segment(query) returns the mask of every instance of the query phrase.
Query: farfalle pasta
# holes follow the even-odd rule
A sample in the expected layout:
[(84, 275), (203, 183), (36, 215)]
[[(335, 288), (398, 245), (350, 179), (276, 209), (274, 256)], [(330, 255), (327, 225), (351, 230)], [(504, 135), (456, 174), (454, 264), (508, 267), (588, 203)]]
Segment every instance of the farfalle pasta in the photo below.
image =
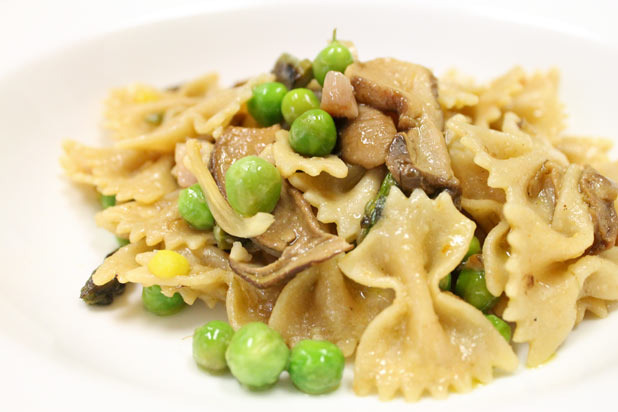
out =
[(433, 201), (418, 189), (407, 199), (398, 189), (394, 189), (387, 199), (383, 216), (364, 241), (341, 261), (340, 266), (343, 272), (358, 283), (375, 287), (395, 289), (395, 301), (370, 323), (362, 337), (357, 352), (354, 387), (358, 394), (368, 394), (375, 388), (382, 399), (390, 399), (399, 391), (409, 400), (416, 400), (426, 391), (435, 397), (445, 397), (449, 389), (463, 391), (471, 389), (474, 379), (485, 383), (492, 379), (493, 366), (512, 372), (517, 366), (517, 358), (508, 344), (485, 318), (482, 313), (450, 294), (440, 290), (438, 284), (462, 259), (474, 232), (475, 224), (456, 209), (448, 195), (442, 194)]
[[(556, 69), (530, 74), (518, 66), (485, 85), (452, 69), (439, 79), (424, 66), (390, 58), (359, 61), (353, 43), (332, 40), (345, 65), (330, 68), (326, 54), (312, 63), (283, 53), (269, 74), (256, 75), (231, 87), (220, 86), (218, 75), (210, 73), (167, 89), (139, 84), (113, 90), (105, 104), (105, 125), (113, 141), (108, 148), (92, 148), (73, 141), (64, 142), (61, 163), (69, 179), (98, 191), (105, 209), (95, 214), (96, 223), (117, 236), (121, 245), (101, 262), (80, 293), (88, 304), (110, 304), (126, 283), (141, 284), (145, 309), (164, 316), (200, 301), (210, 308), (224, 304), (231, 333), (250, 325), (278, 334), (292, 382), (309, 393), (321, 393), (337, 387), (338, 380), (326, 383), (296, 378), (298, 364), (286, 349), (331, 343), (329, 351), (355, 360), (353, 389), (359, 396), (375, 393), (384, 401), (400, 395), (409, 401), (467, 391), (519, 366), (514, 342), (528, 344), (527, 366), (535, 366), (547, 361), (588, 313), (605, 318), (618, 298), (618, 216), (616, 212), (618, 165), (610, 158), (611, 140), (564, 135), (565, 111), (557, 96), (559, 75)], [(242, 384), (250, 382), (222, 357)], [(208, 368), (208, 355), (197, 362)]]

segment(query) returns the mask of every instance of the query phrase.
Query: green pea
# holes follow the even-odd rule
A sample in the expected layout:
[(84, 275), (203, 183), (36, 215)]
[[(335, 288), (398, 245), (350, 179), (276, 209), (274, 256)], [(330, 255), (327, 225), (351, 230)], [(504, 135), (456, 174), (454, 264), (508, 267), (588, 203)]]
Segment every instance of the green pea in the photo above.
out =
[(469, 248), (464, 258), (464, 260), (468, 259), (471, 255), (477, 254), (481, 252), (481, 247), (479, 239), (475, 236), (474, 236), (471, 241), (469, 247)]
[(248, 156), (238, 160), (232, 164), (227, 171), (225, 177), (225, 185), (228, 201), (234, 210), (245, 216), (252, 216), (259, 212), (264, 212), (269, 213), (275, 208), (280, 196), (282, 181), (281, 177), (277, 169), (270, 163), (262, 158), (255, 156)]
[(439, 285), (440, 289), (444, 291), (450, 291), (451, 289), (452, 281), (452, 277), (450, 273), (449, 274), (440, 280)]
[(298, 117), (293, 123), (290, 129), (289, 136), (289, 142), (291, 147), (298, 153), (307, 156), (325, 156), (331, 153), (336, 143), (337, 137), (337, 130), (333, 119), (328, 113), (320, 109), (314, 109), (305, 112)]
[(511, 339), (511, 329), (509, 325), (503, 320), (497, 316), (492, 314), (486, 314), (485, 316), (505, 339), (509, 343)]
[(261, 322), (254, 322), (243, 326), (233, 336), (226, 351), (225, 358), (231, 372), (239, 382), (253, 389), (261, 389), (274, 384), (278, 380), (281, 373), (287, 366), (289, 358), (289, 350), (280, 334)]
[(226, 322), (216, 320), (207, 323), (194, 331), (192, 345), (193, 353), (193, 357), (197, 364), (206, 369), (216, 372), (224, 370), (227, 366), (225, 359), (225, 352), (234, 333), (233, 328)]
[(155, 315), (162, 316), (166, 316), (174, 314), (183, 309), (186, 305), (184, 301), (179, 293), (175, 293), (172, 297), (168, 297), (162, 294), (161, 287), (157, 285), (154, 285), (149, 287), (144, 287), (142, 293), (142, 300), (144, 308)]
[(281, 107), (282, 113), (285, 120), (288, 124), (292, 124), (300, 115), (309, 110), (314, 109), (318, 109), (320, 106), (320, 102), (311, 90), (304, 88), (297, 88), (299, 89), (294, 89), (287, 92), (283, 99)]
[(333, 71), (344, 72), (347, 66), (354, 61), (352, 54), (348, 48), (335, 39), (337, 33), (333, 32), (333, 41), (326, 47), (320, 51), (314, 60), (312, 65), (314, 77), (318, 81), (320, 85), (323, 85), (325, 77), (328, 71)]
[(497, 301), (498, 298), (494, 296), (487, 290), (484, 271), (465, 268), (459, 274), (455, 286), (455, 293), (466, 301), (480, 310), (485, 312), (493, 307)]
[(116, 237), (117, 242), (120, 248), (121, 247), (128, 245), (130, 242), (130, 240), (129, 239), (121, 238), (117, 236)]
[(111, 207), (116, 205), (116, 196), (114, 195), (100, 195), (99, 199), (102, 207), (104, 209)]
[(298, 389), (306, 393), (313, 394), (321, 394), (333, 391), (338, 387), (341, 381), (345, 364), (345, 359), (340, 349), (333, 343), (326, 341), (304, 340), (296, 344), (292, 350), (290, 356), (289, 371), (291, 380)]
[(253, 96), (247, 103), (247, 107), (249, 112), (261, 126), (270, 126), (282, 121), (281, 104), (284, 97), (288, 90), (282, 83), (276, 82), (268, 82), (256, 86), (253, 90)]
[(182, 190), (179, 195), (178, 202), (179, 215), (193, 227), (200, 230), (209, 230), (213, 228), (215, 222), (212, 214), (206, 202), (205, 197), (199, 183), (195, 184)]

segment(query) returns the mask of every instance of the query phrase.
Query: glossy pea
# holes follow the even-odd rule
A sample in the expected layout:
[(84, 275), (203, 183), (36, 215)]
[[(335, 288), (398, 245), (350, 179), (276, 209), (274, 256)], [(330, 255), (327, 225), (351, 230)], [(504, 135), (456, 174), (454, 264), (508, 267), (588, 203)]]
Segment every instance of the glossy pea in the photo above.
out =
[(320, 103), (313, 91), (305, 88), (297, 88), (287, 92), (282, 101), (281, 109), (283, 117), (288, 124), (292, 124), (300, 115), (309, 110), (320, 108)]
[(455, 293), (466, 301), (480, 310), (485, 312), (493, 307), (497, 301), (498, 298), (494, 296), (487, 290), (484, 271), (465, 268), (459, 274), (455, 286)]
[(497, 316), (492, 314), (485, 314), (486, 317), (504, 338), (509, 343), (511, 339), (511, 329), (509, 325), (503, 320)]
[(193, 227), (200, 230), (209, 230), (213, 228), (215, 221), (206, 201), (205, 197), (199, 183), (195, 184), (182, 190), (179, 195), (178, 200), (178, 210), (181, 217)]
[(225, 358), (225, 353), (231, 339), (234, 334), (233, 328), (226, 322), (216, 320), (207, 323), (194, 331), (192, 345), (193, 357), (197, 364), (206, 369), (215, 372), (223, 371), (227, 366)]
[(345, 364), (345, 359), (341, 350), (334, 344), (327, 341), (303, 340), (296, 344), (292, 350), (290, 356), (289, 369), (290, 377), (294, 385), (300, 390), (309, 394), (321, 394), (333, 391), (338, 387), (341, 381)]
[(142, 293), (142, 300), (144, 308), (155, 315), (162, 316), (166, 316), (174, 314), (183, 309), (186, 305), (183, 299), (179, 293), (175, 293), (172, 297), (165, 296), (161, 291), (161, 287), (157, 285), (154, 285), (149, 287), (144, 287)]
[(477, 254), (481, 252), (481, 247), (479, 239), (475, 236), (474, 236), (471, 241), (469, 245), (469, 248), (464, 258), (464, 260), (468, 259), (471, 255)]
[(225, 177), (225, 185), (228, 201), (232, 208), (244, 216), (252, 216), (259, 212), (264, 212), (269, 213), (275, 208), (280, 196), (282, 181), (281, 177), (277, 169), (270, 163), (262, 158), (255, 156), (248, 156), (238, 160), (232, 164), (227, 171)]
[(298, 153), (307, 156), (325, 156), (331, 153), (336, 143), (337, 137), (337, 130), (333, 119), (326, 111), (319, 109), (315, 109), (304, 112), (292, 123), (289, 134), (289, 143), (293, 150)]
[(245, 325), (236, 332), (230, 341), (225, 356), (227, 364), (231, 372), (239, 382), (251, 388), (260, 389), (267, 387), (277, 382), (282, 371), (286, 368), (289, 358), (289, 350), (280, 334), (261, 322), (254, 322)]
[(313, 61), (312, 67), (314, 76), (320, 85), (323, 85), (325, 77), (328, 71), (333, 71), (344, 72), (348, 65), (350, 65), (354, 60), (352, 54), (348, 48), (338, 41), (333, 40), (329, 45), (320, 51)]
[(281, 122), (283, 118), (281, 111), (281, 104), (284, 97), (288, 90), (282, 83), (276, 82), (267, 82), (254, 87), (251, 98), (247, 103), (247, 107), (249, 112), (261, 126), (269, 126)]

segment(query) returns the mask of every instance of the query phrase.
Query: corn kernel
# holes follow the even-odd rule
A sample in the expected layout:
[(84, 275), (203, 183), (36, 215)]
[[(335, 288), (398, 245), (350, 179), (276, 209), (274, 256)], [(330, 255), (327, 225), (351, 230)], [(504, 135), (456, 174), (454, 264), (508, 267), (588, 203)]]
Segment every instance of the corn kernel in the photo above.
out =
[(148, 268), (152, 274), (163, 279), (168, 279), (177, 276), (184, 276), (189, 274), (191, 268), (187, 259), (177, 252), (169, 250), (158, 250), (148, 264)]
[(133, 98), (134, 102), (139, 103), (145, 103), (157, 101), (161, 98), (160, 92), (156, 89), (149, 86), (141, 85), (136, 85), (133, 90)]

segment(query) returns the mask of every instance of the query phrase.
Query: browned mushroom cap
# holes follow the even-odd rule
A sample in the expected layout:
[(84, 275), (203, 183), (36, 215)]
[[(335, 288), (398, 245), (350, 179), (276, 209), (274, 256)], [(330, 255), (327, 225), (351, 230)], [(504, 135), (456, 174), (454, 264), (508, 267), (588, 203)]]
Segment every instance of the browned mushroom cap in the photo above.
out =
[(276, 125), (266, 128), (227, 127), (223, 133), (217, 140), (211, 156), (209, 168), (222, 194), (226, 197), (225, 186), (225, 174), (228, 168), (237, 160), (247, 156), (260, 154), (267, 145), (275, 142), (275, 133), (280, 129), (279, 125)]
[(450, 159), (442, 133), (426, 116), (422, 116), (419, 127), (412, 128), (407, 133), (401, 132), (397, 134), (390, 145), (386, 161), (387, 167), (404, 192), (409, 193), (418, 188), (424, 189), (428, 196), (433, 196), (444, 190), (450, 194), (457, 205), (461, 191), (460, 185), (451, 168)]
[(324, 231), (315, 217), (308, 202), (302, 197), (302, 193), (284, 182), (279, 202), (273, 213), (276, 217), (273, 224), (264, 234), (252, 240), (262, 245), (267, 245), (275, 251), (282, 251), (281, 255), (273, 262), (264, 265), (230, 261), (230, 265), (234, 272), (249, 282), (260, 288), (266, 288), (286, 281), (296, 274), (312, 265), (329, 259), (352, 248), (344, 239)]
[(356, 100), (360, 103), (364, 103), (384, 111), (393, 111), (398, 113), (398, 130), (407, 130), (418, 125), (418, 120), (424, 112), (441, 131), (443, 127), (443, 115), (437, 99), (437, 82), (431, 71), (422, 66), (389, 58), (380, 58), (363, 63), (359, 62), (349, 65), (345, 72), (355, 90)]
[(385, 162), (389, 146), (397, 132), (392, 118), (378, 110), (366, 105), (360, 105), (358, 111), (358, 116), (354, 119), (347, 122), (341, 131), (340, 139), (341, 147), (341, 156), (347, 163), (360, 165), (367, 169), (370, 169), (381, 165)]
[(618, 188), (614, 182), (600, 174), (590, 166), (586, 166), (579, 180), (579, 189), (583, 196), (584, 200), (588, 205), (594, 226), (594, 239), (593, 243), (586, 252), (586, 254), (597, 254), (615, 246), (618, 233), (618, 219), (615, 208), (614, 203), (618, 195)]

